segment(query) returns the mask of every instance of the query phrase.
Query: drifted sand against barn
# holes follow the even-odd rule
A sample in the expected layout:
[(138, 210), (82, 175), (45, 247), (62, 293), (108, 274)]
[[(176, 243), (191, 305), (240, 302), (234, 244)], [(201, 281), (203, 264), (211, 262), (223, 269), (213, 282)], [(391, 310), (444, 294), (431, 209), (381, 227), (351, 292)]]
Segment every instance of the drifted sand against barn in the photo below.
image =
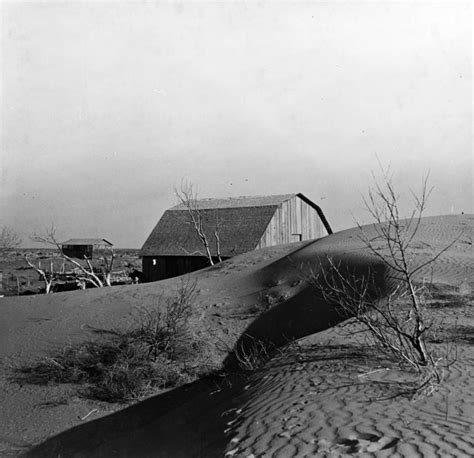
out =
[[(385, 365), (341, 328), (340, 319), (330, 306), (314, 297), (314, 292), (302, 279), (309, 270), (317, 270), (328, 255), (357, 270), (379, 267), (360, 241), (357, 229), (340, 232), (316, 241), (282, 246), (245, 254), (208, 269), (190, 274), (197, 282), (198, 292), (192, 322), (195, 329), (210, 330), (207, 357), (216, 364), (231, 363), (227, 349), (241, 342), (244, 334), (282, 344), (291, 339), (292, 343), (254, 373), (206, 379), (153, 397), (124, 410), (70, 396), (67, 387), (20, 386), (8, 381), (8, 366), (25, 363), (62, 346), (90, 338), (91, 327), (112, 329), (129, 325), (134, 306), (154, 307), (163, 295), (172, 295), (181, 279), (172, 279), (154, 283), (43, 296), (1, 299), (1, 355), (4, 361), (0, 396), (2, 453), (12, 455), (37, 442), (30, 456), (184, 456), (344, 456), (359, 452), (366, 456), (474, 456), (473, 432), (474, 402), (472, 374), (474, 367), (474, 320), (472, 309), (473, 265), (472, 239), (474, 215), (424, 218), (411, 256), (419, 263), (456, 239), (455, 243), (438, 260), (433, 271), (427, 268), (419, 272), (418, 281), (429, 280), (436, 284), (440, 299), (430, 310), (437, 322), (442, 323), (435, 346), (457, 341), (458, 360), (446, 370), (446, 380), (438, 392), (416, 400), (385, 396), (381, 382), (404, 376)], [(266, 305), (266, 313), (259, 314), (262, 303)]]

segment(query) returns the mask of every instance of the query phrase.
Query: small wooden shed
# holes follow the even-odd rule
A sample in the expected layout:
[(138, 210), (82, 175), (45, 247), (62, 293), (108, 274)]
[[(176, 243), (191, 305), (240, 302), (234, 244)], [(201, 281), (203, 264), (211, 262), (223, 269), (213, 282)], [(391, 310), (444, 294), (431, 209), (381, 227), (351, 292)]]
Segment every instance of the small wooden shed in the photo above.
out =
[(105, 239), (93, 238), (81, 238), (79, 239), (70, 239), (62, 243), (61, 242), (61, 246), (63, 253), (70, 257), (82, 259), (92, 259), (94, 250), (101, 250), (113, 247), (113, 244)]
[[(213, 232), (218, 228), (220, 251), (222, 260), (257, 249), (282, 244), (319, 238), (331, 233), (331, 228), (320, 207), (302, 194), (294, 194), (198, 200), (197, 205), (202, 218), (203, 228), (208, 238), (212, 256), (217, 263), (217, 249)], [(140, 252), (142, 259), (143, 273), (146, 281), (154, 281), (184, 274), (208, 266), (209, 262), (204, 253), (203, 246), (192, 224), (189, 212), (182, 203), (165, 212), (145, 242)]]

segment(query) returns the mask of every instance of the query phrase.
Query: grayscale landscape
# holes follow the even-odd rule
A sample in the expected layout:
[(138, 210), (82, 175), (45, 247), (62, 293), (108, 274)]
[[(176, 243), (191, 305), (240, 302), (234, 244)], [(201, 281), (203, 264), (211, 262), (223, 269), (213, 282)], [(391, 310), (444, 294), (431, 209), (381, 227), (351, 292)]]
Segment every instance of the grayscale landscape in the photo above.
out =
[(1, 2), (0, 275), (0, 457), (54, 457), (474, 457), (474, 300), (472, 106), (472, 5), (468, 2), (171, 2), (123, 2)]

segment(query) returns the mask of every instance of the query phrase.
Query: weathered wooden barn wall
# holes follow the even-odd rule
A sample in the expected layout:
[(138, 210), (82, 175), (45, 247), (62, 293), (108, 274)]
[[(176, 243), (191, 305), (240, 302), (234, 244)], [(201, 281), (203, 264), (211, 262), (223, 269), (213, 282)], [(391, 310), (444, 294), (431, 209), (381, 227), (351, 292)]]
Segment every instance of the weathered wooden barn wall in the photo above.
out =
[(271, 246), (299, 241), (309, 240), (326, 236), (327, 232), (316, 209), (312, 207), (297, 196), (296, 196), (284, 202), (278, 207), (257, 247), (262, 248)]

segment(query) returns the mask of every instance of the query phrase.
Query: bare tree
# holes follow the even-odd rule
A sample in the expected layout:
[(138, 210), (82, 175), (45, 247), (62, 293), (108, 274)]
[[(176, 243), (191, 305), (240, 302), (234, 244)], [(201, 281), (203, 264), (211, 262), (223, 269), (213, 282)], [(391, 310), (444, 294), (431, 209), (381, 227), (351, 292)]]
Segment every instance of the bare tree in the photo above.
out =
[(86, 267), (76, 260), (65, 254), (60, 243), (57, 241), (56, 234), (56, 227), (53, 225), (42, 234), (36, 234), (32, 236), (32, 239), (37, 242), (44, 243), (55, 247), (61, 257), (73, 264), (79, 270), (80, 274), (77, 279), (81, 282), (91, 284), (96, 287), (104, 287), (104, 283), (105, 280), (105, 286), (111, 286), (111, 271), (115, 256), (114, 250), (110, 249), (110, 255), (108, 258), (105, 254), (103, 258), (105, 266), (104, 272), (104, 282), (96, 272), (95, 272), (90, 259), (84, 256)]
[[(419, 285), (415, 281), (415, 275), (422, 269), (432, 264), (447, 250), (454, 244), (457, 239), (439, 251), (434, 253), (425, 261), (416, 263), (412, 255), (415, 240), (430, 193), (427, 176), (422, 183), (422, 188), (419, 194), (412, 193), (414, 208), (409, 217), (403, 220), (399, 206), (400, 196), (396, 193), (392, 178), (388, 171), (384, 171), (382, 185), (377, 182), (363, 202), (376, 223), (372, 226), (373, 232), (359, 225), (361, 241), (388, 272), (388, 279), (394, 286), (382, 301), (374, 271), (361, 276), (349, 271), (331, 257), (327, 257), (327, 265), (321, 267), (319, 274), (310, 274), (310, 282), (314, 284), (327, 300), (338, 305), (346, 317), (353, 317), (363, 325), (381, 349), (401, 363), (410, 365), (424, 375), (424, 383), (440, 382), (441, 378), (433, 352), (427, 347), (426, 334), (431, 325), (425, 311), (425, 300), (426, 284)], [(403, 309), (402, 304), (408, 305), (408, 309)]]
[(115, 254), (114, 250), (110, 247), (106, 247), (106, 252), (109, 252), (107, 256), (104, 252), (101, 257), (103, 262), (104, 268), (103, 267), (104, 277), (104, 281), (107, 287), (113, 286), (112, 285), (112, 278), (113, 266), (115, 258)]
[(216, 209), (215, 216), (215, 222), (216, 220), (215, 226), (213, 232), (214, 237), (216, 246), (216, 254), (219, 262), (222, 262), (221, 254), (220, 239), (220, 221), (219, 216)]
[(13, 249), (18, 247), (22, 241), (16, 232), (11, 228), (7, 226), (2, 226), (0, 233), (0, 255), (4, 256), (7, 252)]
[[(7, 226), (1, 226), (0, 235), (0, 257), (3, 258), (7, 256), (9, 252), (16, 248), (20, 245), (22, 240), (18, 235), (11, 227)], [(9, 290), (13, 290), (13, 288), (9, 287), (8, 282), (4, 283), (3, 278), (2, 272), (0, 270), (0, 289)], [(19, 294), (20, 288), (18, 276), (17, 277), (17, 289), (16, 287), (17, 294)]]
[(112, 247), (108, 247), (107, 246), (106, 251), (107, 254), (102, 254), (102, 258), (104, 265), (103, 271), (104, 273), (104, 279), (106, 286), (111, 287), (112, 285), (112, 279), (113, 267), (115, 259), (115, 252)]
[(43, 281), (45, 285), (45, 293), (48, 294), (52, 293), (52, 289), (53, 283), (55, 279), (54, 270), (54, 265), (52, 260), (50, 263), (50, 269), (49, 273), (46, 269), (43, 269), (41, 265), (41, 261), (39, 261), (37, 266), (31, 262), (27, 255), (25, 255), (25, 259), (28, 265), (38, 273), (40, 277)]
[[(197, 193), (192, 185), (185, 182), (182, 182), (180, 190), (175, 189), (175, 194), (187, 210), (190, 218), (190, 223), (194, 229), (204, 249), (204, 253), (199, 253), (204, 255), (209, 261), (210, 265), (214, 265), (214, 260), (211, 251), (209, 237), (204, 228), (204, 218), (202, 210), (200, 209), (197, 197)], [(212, 235), (214, 239), (216, 251), (216, 256), (219, 262), (222, 261), (220, 249), (220, 223), (218, 215), (216, 210), (215, 215), (215, 224)]]

